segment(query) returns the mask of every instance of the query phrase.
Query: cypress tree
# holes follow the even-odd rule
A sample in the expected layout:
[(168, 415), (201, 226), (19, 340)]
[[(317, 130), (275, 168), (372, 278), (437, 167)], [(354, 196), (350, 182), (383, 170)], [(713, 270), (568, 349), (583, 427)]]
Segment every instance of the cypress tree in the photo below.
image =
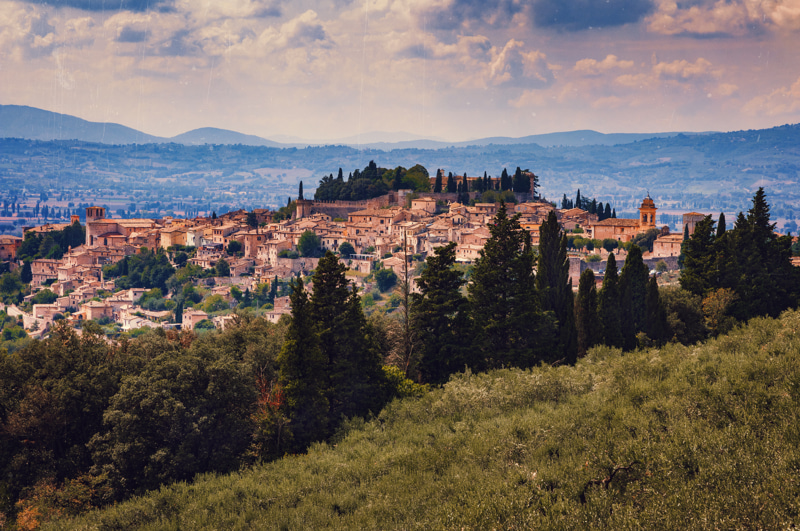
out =
[(583, 209), (583, 205), (580, 192), (580, 188), (577, 191), (575, 203), (575, 208)]
[(284, 390), (287, 414), (291, 419), (292, 434), (298, 450), (304, 450), (311, 442), (323, 440), (329, 433), (329, 403), (327, 397), (329, 382), (327, 376), (328, 363), (320, 347), (319, 336), (315, 331), (315, 324), (311, 314), (309, 300), (301, 279), (292, 283), (292, 318), (278, 358), (279, 380)]
[(615, 208), (612, 211), (612, 213), (611, 218), (616, 219), (617, 217), (616, 211)]
[(622, 330), (625, 348), (629, 350), (636, 348), (636, 335), (646, 329), (647, 310), (646, 306), (647, 286), (649, 275), (649, 270), (643, 261), (641, 248), (637, 245), (631, 245), (620, 275), (620, 299), (622, 322)]
[(442, 182), (443, 178), (442, 175), (442, 171), (443, 170), (439, 169), (437, 171), (434, 188), (434, 193), (441, 193), (442, 191)]
[(32, 270), (30, 261), (26, 259), (21, 270), (20, 279), (23, 283), (28, 284), (32, 281)]
[(343, 173), (342, 168), (340, 167), (338, 172), (337, 179), (340, 182), (344, 182)]
[(302, 179), (299, 183), (298, 198), (299, 200), (303, 200), (304, 199), (303, 194), (303, 184)]
[(464, 194), (468, 194), (469, 192), (469, 181), (468, 181), (466, 172), (464, 172), (461, 186), (463, 195)]
[(606, 345), (619, 348), (622, 348), (623, 344), (620, 299), (618, 270), (617, 272), (615, 255), (611, 253), (608, 258), (607, 264), (602, 287), (598, 295), (598, 311), (602, 327), (603, 341)]
[(660, 299), (659, 290), (656, 277), (654, 276), (649, 279), (647, 287), (646, 304), (646, 308), (647, 314), (645, 331), (648, 337), (658, 345), (663, 344), (667, 338), (668, 332), (668, 327), (666, 311)]
[(724, 212), (720, 212), (719, 219), (717, 225), (717, 232), (716, 234), (717, 238), (721, 238), (722, 236), (726, 231), (726, 221), (725, 217)]
[(602, 202), (598, 202), (597, 205), (596, 209), (596, 213), (598, 216), (598, 221), (602, 221), (604, 218), (604, 206)]
[(426, 266), (417, 282), (420, 292), (412, 294), (411, 319), (415, 342), (419, 347), (419, 366), (423, 381), (436, 384), (445, 383), (451, 374), (463, 370), (466, 365), (476, 369), (468, 354), (468, 338), (464, 336), (469, 330), (467, 319), (467, 300), (461, 294), (460, 289), (465, 282), (462, 273), (454, 268), (456, 243), (451, 241), (448, 245), (436, 248), (433, 255), (427, 258)]
[(507, 190), (510, 188), (509, 183), (509, 176), (507, 171), (504, 167), (500, 178), (500, 190), (503, 191)]
[(448, 174), (446, 186), (446, 192), (449, 193), (455, 193), (457, 190), (456, 184), (453, 176), (452, 172), (449, 172)]
[(578, 293), (575, 305), (575, 316), (577, 343), (577, 353), (578, 357), (584, 356), (589, 348), (599, 343), (602, 339), (601, 325), (598, 312), (598, 300), (594, 272), (590, 269), (586, 269), (580, 276)]
[(575, 335), (574, 304), (571, 281), (569, 277), (569, 262), (566, 250), (566, 236), (561, 229), (554, 211), (550, 210), (546, 221), (540, 226), (540, 233), (539, 254), (537, 264), (536, 287), (540, 297), (542, 310), (552, 312), (557, 320), (557, 342), (559, 351), (567, 363), (574, 363), (577, 358), (577, 347)]
[(608, 219), (612, 217), (611, 208), (610, 203), (606, 203), (605, 208), (604, 216), (603, 219)]
[(569, 208), (569, 203), (566, 195), (564, 192), (561, 203), (561, 208), (566, 210), (567, 209)]

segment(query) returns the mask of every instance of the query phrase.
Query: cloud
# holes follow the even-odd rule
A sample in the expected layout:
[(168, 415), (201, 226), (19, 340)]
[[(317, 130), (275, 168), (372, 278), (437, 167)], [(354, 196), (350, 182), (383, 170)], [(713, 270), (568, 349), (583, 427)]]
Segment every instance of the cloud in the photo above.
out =
[(145, 42), (147, 35), (147, 30), (137, 30), (130, 26), (126, 26), (120, 29), (119, 34), (116, 39), (117, 42), (124, 43), (136, 43)]
[(434, 29), (450, 30), (477, 25), (483, 25), (493, 27), (507, 27), (515, 15), (522, 12), (526, 7), (523, 1), (519, 0), (450, 0), (443, 5), (425, 11), (426, 18), (428, 27)]
[(435, 51), (430, 47), (424, 44), (415, 44), (404, 48), (395, 54), (396, 57), (410, 59), (426, 59), (435, 57)]
[(769, 30), (792, 31), (800, 29), (800, 3), (796, 0), (696, 0), (688, 2), (677, 2), (673, 0), (658, 0), (657, 10), (647, 20), (648, 29), (652, 32), (667, 35), (676, 35), (700, 38), (738, 36), (762, 33)]
[(790, 87), (781, 87), (773, 91), (769, 94), (755, 97), (745, 104), (743, 108), (744, 112), (751, 115), (765, 115), (769, 116), (790, 115), (800, 113), (800, 77)]
[(96, 12), (127, 10), (128, 11), (141, 12), (153, 10), (163, 11), (172, 9), (171, 0), (116, 0), (113, 2), (108, 2), (104, 0), (25, 0), (27, 3), (56, 7), (54, 8), (72, 8)]
[(524, 43), (511, 39), (496, 56), (490, 65), (489, 79), (493, 85), (508, 85), (529, 88), (542, 88), (551, 85), (554, 81), (554, 75), (551, 67), (547, 63), (545, 54), (538, 51), (524, 51)]
[(585, 76), (598, 76), (607, 72), (613, 69), (628, 69), (634, 66), (634, 62), (629, 60), (619, 60), (616, 55), (610, 54), (601, 61), (589, 58), (577, 61), (573, 69), (575, 72)]
[(713, 68), (712, 64), (704, 58), (699, 58), (693, 63), (686, 60), (678, 60), (670, 62), (662, 62), (658, 63), (653, 66), (653, 72), (658, 79), (665, 80), (670, 80), (683, 82), (703, 80), (720, 75), (721, 71)]
[(308, 10), (299, 16), (281, 25), (280, 29), (269, 27), (260, 35), (259, 40), (264, 46), (274, 49), (289, 49), (311, 47), (330, 48), (334, 43), (327, 33), (316, 12), (312, 10)]
[(655, 7), (651, 0), (534, 0), (531, 6), (534, 25), (541, 28), (552, 28), (567, 31), (576, 31), (594, 28), (613, 27), (638, 22), (653, 11)]

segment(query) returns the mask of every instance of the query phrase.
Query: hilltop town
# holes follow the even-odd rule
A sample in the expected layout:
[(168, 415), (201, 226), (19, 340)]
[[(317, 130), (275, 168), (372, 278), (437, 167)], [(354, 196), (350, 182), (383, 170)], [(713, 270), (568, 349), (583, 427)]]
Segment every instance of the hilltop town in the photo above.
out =
[[(457, 263), (469, 265), (477, 258), (490, 235), (487, 225), (492, 222), (499, 203), (460, 204), (457, 199), (470, 200), (469, 194), (439, 193), (414, 193), (410, 190), (399, 190), (364, 201), (316, 201), (299, 198), (282, 210), (288, 218), (276, 222), (276, 213), (266, 209), (241, 210), (212, 217), (143, 219), (114, 219), (100, 206), (87, 207), (83, 243), (68, 248), (60, 258), (45, 257), (29, 260), (31, 290), (16, 305), (6, 297), (6, 315), (21, 322), (28, 336), (39, 337), (48, 331), (55, 320), (67, 319), (76, 325), (91, 320), (114, 326), (117, 333), (146, 328), (222, 328), (232, 319), (231, 310), (244, 301), (272, 322), (291, 312), (287, 284), (292, 277), (311, 274), (324, 250), (340, 253), (356, 286), (368, 294), (368, 305), (379, 299), (389, 312), (397, 306), (397, 298), (380, 294), (409, 276), (411, 291), (423, 260), (438, 247), (455, 241)], [(644, 247), (644, 262), (659, 273), (677, 269), (682, 241), (705, 215), (694, 212), (683, 214), (684, 233), (670, 233), (668, 227), (656, 227), (657, 206), (649, 195), (642, 200), (638, 219), (603, 218), (602, 213), (591, 213), (588, 200), (578, 208), (560, 208), (529, 193), (517, 193), (509, 211), (519, 216), (521, 226), (530, 232), (533, 245), (538, 245), (539, 227), (552, 210), (569, 237), (570, 276), (574, 290), (584, 269), (593, 268), (600, 286), (608, 253), (614, 253), (617, 263), (623, 263), (632, 241)], [(169, 275), (188, 266), (197, 289), (181, 308), (163, 281), (122, 282), (109, 268), (141, 253), (163, 254)], [(2, 235), (0, 255), (8, 269), (27, 268), (17, 255), (26, 238), (43, 238), (80, 223), (75, 215), (71, 224), (47, 224), (25, 229), (25, 239)], [(162, 288), (156, 293), (151, 291), (157, 284)]]

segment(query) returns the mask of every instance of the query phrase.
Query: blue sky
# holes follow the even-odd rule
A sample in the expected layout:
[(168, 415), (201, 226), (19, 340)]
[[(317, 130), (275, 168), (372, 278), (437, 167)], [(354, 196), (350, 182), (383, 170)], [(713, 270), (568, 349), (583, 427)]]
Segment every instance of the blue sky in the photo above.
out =
[(800, 121), (800, 0), (411, 0), (204, 0), (88, 0), (0, 1), (0, 103), (29, 105), (98, 121), (114, 121), (157, 135), (172, 136), (197, 127), (212, 126), (273, 138), (283, 135), (312, 139), (337, 139), (374, 131), (404, 131), (417, 136), (458, 141), (497, 135), (514, 136), (589, 128), (604, 132), (702, 131), (761, 128)]

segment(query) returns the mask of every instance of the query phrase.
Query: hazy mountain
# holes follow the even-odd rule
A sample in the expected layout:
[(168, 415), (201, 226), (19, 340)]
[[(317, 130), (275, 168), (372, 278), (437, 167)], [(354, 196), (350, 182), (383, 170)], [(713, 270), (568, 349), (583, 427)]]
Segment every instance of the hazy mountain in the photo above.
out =
[(109, 144), (135, 144), (165, 142), (167, 139), (146, 134), (131, 128), (113, 123), (90, 122), (76, 117), (26, 106), (10, 105), (0, 105), (0, 138), (20, 138), (36, 140), (76, 140)]
[(286, 147), (286, 144), (272, 141), (253, 135), (248, 135), (229, 130), (207, 127), (193, 130), (173, 137), (169, 139), (172, 142), (188, 145), (202, 145), (206, 144), (233, 145), (237, 144), (253, 146)]
[[(518, 138), (508, 137), (490, 137), (458, 142), (450, 142), (437, 138), (427, 138), (405, 132), (391, 132), (375, 131), (333, 140), (310, 140), (284, 135), (275, 135), (272, 139), (211, 127), (197, 129), (169, 138), (153, 136), (119, 124), (91, 122), (75, 117), (25, 106), (11, 105), (0, 105), (0, 138), (19, 138), (35, 140), (75, 140), (111, 144), (136, 144), (173, 142), (188, 145), (218, 144), (278, 147), (298, 147), (332, 145), (340, 145), (358, 148), (388, 151), (399, 149), (438, 149), (452, 147), (535, 144), (545, 147), (558, 146), (575, 147), (593, 145), (611, 145), (626, 144), (647, 139), (674, 137), (682, 133), (677, 132), (655, 133), (622, 133), (606, 134), (588, 130), (532, 135)], [(689, 135), (706, 133), (683, 133)]]

